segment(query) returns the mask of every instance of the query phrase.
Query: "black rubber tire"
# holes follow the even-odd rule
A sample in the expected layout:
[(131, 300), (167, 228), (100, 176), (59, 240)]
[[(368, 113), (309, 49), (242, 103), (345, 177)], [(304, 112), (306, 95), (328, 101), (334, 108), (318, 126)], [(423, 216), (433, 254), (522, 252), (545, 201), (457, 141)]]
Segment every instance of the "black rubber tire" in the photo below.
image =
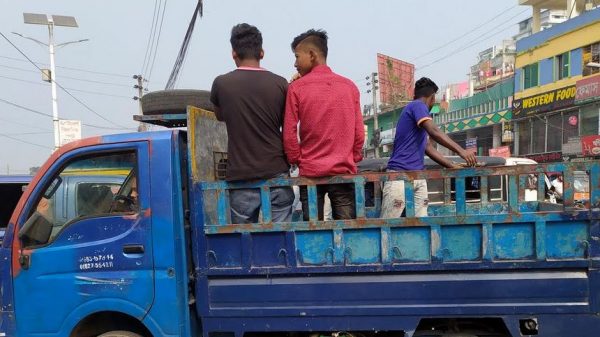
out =
[(175, 89), (171, 90), (164, 90), (151, 92), (143, 96), (141, 100), (142, 104), (142, 109), (143, 115), (181, 114), (186, 113), (186, 108), (189, 105), (211, 111), (214, 111), (214, 107), (210, 100), (210, 91), (189, 89)]
[(98, 336), (99, 337), (142, 337), (141, 335), (128, 331), (109, 331), (111, 332), (104, 333)]

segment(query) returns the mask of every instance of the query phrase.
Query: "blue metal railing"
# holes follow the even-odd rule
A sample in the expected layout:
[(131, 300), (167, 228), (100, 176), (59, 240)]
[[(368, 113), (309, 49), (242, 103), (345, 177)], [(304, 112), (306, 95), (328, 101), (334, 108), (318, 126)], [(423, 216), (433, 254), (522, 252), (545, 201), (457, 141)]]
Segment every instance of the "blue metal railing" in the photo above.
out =
[[(584, 219), (597, 218), (600, 211), (600, 160), (588, 162), (469, 168), (453, 170), (439, 170), (385, 173), (371, 173), (323, 178), (280, 178), (263, 181), (229, 183), (224, 181), (210, 182), (197, 182), (204, 195), (204, 205), (216, 203), (216, 209), (204, 206), (205, 216), (205, 230), (206, 234), (221, 233), (338, 228), (362, 228), (388, 226), (434, 226), (454, 224), (506, 223), (528, 221), (535, 222), (544, 216), (545, 221), (571, 219)], [(317, 214), (317, 185), (353, 183), (355, 187), (356, 219), (348, 220), (319, 221)], [(308, 186), (309, 221), (303, 221), (284, 223), (271, 223), (270, 188), (279, 186)], [(392, 180), (405, 180), (406, 204), (406, 217), (395, 219), (378, 219), (381, 202), (377, 187), (373, 196), (374, 206), (368, 208), (365, 204), (365, 184), (372, 183), (377, 186)], [(241, 188), (251, 188), (260, 189), (262, 220), (256, 224), (229, 224), (229, 203), (228, 190)], [(429, 217), (415, 218), (414, 191), (413, 181), (418, 179), (433, 180), (444, 180), (445, 192), (443, 205), (439, 206), (440, 212), (431, 212)], [(545, 200), (545, 176), (549, 171), (563, 176), (563, 202), (552, 207)], [(589, 176), (589, 201), (585, 202), (583, 208), (575, 207), (573, 179), (575, 171), (585, 171)], [(507, 177), (507, 200), (493, 202), (489, 200), (489, 180), (491, 176)], [(466, 197), (466, 180), (470, 177), (479, 177), (479, 198), (474, 202)], [(537, 179), (537, 201), (525, 201), (524, 195), (527, 184), (527, 177), (533, 174)], [(451, 179), (455, 182), (455, 200), (452, 200), (449, 189)]]

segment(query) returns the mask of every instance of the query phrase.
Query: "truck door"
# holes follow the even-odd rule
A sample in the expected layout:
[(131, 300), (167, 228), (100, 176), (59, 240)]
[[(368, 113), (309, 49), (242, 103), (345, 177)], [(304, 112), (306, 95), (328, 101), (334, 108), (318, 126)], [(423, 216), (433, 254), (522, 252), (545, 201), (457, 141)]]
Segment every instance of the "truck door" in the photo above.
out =
[(153, 301), (153, 258), (151, 241), (150, 190), (147, 142), (87, 147), (68, 153), (53, 164), (35, 188), (18, 220), (13, 250), (13, 279), (17, 334), (23, 336), (31, 334), (49, 334), (68, 335), (75, 324), (86, 316), (99, 311), (117, 311), (141, 317), (148, 311)]

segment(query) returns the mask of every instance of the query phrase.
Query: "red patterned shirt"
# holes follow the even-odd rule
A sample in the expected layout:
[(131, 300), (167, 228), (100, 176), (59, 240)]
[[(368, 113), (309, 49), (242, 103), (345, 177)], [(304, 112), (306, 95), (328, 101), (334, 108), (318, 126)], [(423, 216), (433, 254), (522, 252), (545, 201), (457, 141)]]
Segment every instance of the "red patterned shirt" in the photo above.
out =
[(289, 163), (299, 165), (300, 176), (317, 177), (356, 173), (356, 162), (362, 160), (362, 149), (364, 141), (364, 128), (360, 105), (360, 97), (358, 89), (352, 81), (336, 74), (327, 65), (321, 65), (316, 67), (309, 73), (290, 84), (288, 88), (283, 129), (284, 147)]

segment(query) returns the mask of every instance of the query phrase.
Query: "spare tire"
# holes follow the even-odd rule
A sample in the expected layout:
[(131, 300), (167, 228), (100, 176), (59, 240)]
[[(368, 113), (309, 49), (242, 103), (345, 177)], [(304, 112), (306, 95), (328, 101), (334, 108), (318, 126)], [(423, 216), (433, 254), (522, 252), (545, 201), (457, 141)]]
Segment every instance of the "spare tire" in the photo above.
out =
[(151, 92), (143, 96), (141, 100), (143, 115), (179, 114), (185, 114), (188, 105), (189, 105), (211, 111), (214, 111), (214, 107), (210, 100), (210, 91), (189, 89), (175, 89), (171, 90), (164, 90)]

